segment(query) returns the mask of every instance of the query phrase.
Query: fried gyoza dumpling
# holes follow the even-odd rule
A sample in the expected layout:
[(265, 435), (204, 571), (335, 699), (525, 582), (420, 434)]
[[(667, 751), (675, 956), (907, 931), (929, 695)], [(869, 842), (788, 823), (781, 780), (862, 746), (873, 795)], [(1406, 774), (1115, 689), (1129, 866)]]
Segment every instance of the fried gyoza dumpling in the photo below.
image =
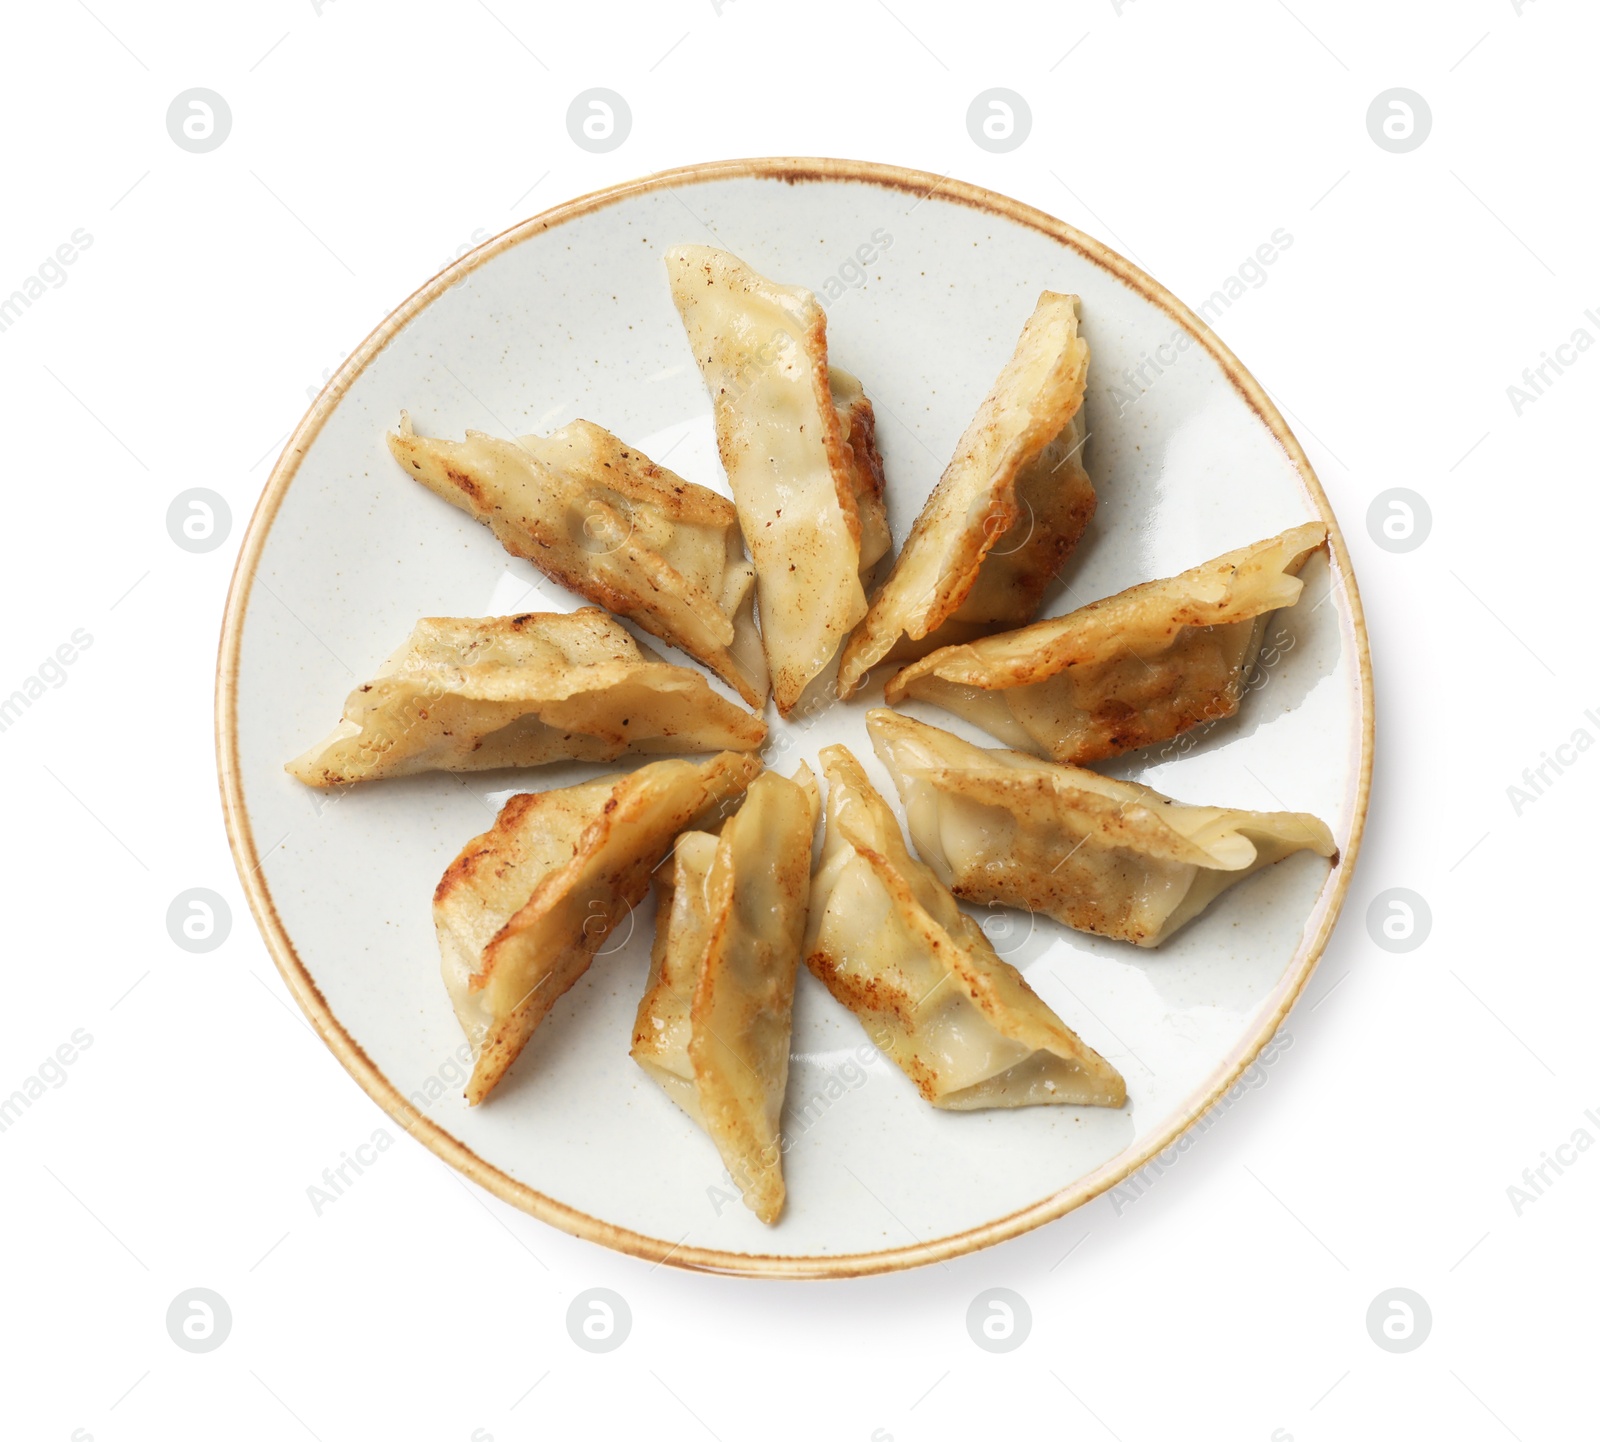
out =
[(1304, 588), (1298, 574), (1310, 554), (1326, 542), (1327, 527), (1314, 521), (1227, 554), (1169, 579), (1144, 583), (1070, 613), (1019, 630), (941, 649), (892, 676), (884, 690), (890, 703), (910, 697), (948, 709), (1013, 747), (1062, 762), (1083, 763), (1170, 739), (1196, 725), (1236, 713), (1272, 611), (1295, 604)]
[(727, 252), (703, 246), (677, 246), (665, 255), (671, 290), (711, 397), (719, 449), (757, 575), (762, 637), (777, 706), (787, 716), (808, 683), (829, 664), (845, 636), (867, 611), (863, 579), (889, 544), (870, 405), (856, 380), (828, 365), (825, 313), (809, 290), (773, 283)]
[(580, 978), (612, 930), (645, 895), (651, 873), (682, 829), (703, 824), (732, 803), (761, 768), (755, 757), (724, 753), (700, 763), (669, 759), (576, 786), (510, 797), (490, 830), (469, 842), (440, 879), (433, 903), (445, 984), (476, 1060), (465, 1096), (475, 1106), (494, 1088), (559, 997)]
[(1097, 498), (1080, 460), (1084, 434), (1077, 419), (1083, 402), (1089, 357), (1087, 344), (1078, 334), (1077, 298), (1046, 291), (1024, 327), (1014, 353), (957, 444), (955, 454), (923, 508), (888, 577), (841, 655), (838, 694), (853, 695), (872, 667), (887, 658), (907, 659), (1033, 617), (1045, 590), (1077, 544), (1093, 515)]
[(607, 761), (625, 753), (700, 752), (756, 749), (766, 737), (765, 723), (715, 692), (700, 673), (664, 662), (600, 609), (584, 608), (572, 613), (536, 613), (494, 618), (429, 618), (418, 621), (408, 641), (379, 668), (372, 681), (349, 693), (341, 722), (329, 736), (285, 768), (304, 784), (326, 787), (435, 769), (458, 771), (539, 766), (557, 760)]
[(692, 656), (736, 690), (747, 703), (760, 708), (767, 694), (766, 668), (754, 619), (754, 570), (744, 556), (736, 512), (730, 501), (659, 466), (597, 425), (579, 419), (548, 436), (529, 435), (512, 442), (471, 430), (461, 442), (417, 437), (404, 413), (398, 432), (387, 437), (390, 451), (412, 477), (489, 527), (503, 546), (567, 588)]
[(848, 749), (834, 744), (820, 753), (829, 784), (826, 833), (820, 866), (813, 880), (806, 946), (806, 963), (935, 1107), (958, 1110), (1054, 1103), (1121, 1107), (1126, 1102), (1126, 1087), (1118, 1071), (1085, 1044), (1040, 1000), (1017, 970), (997, 955), (982, 932), (930, 869), (910, 855), (893, 814)]
[(1161, 944), (1234, 884), (1300, 850), (1335, 857), (1335, 842), (1325, 823), (1306, 813), (1248, 811), (1184, 804), (1146, 787), (1010, 751), (979, 748), (947, 732), (881, 708), (867, 713), (867, 725), (878, 755), (896, 781), (917, 852), (957, 897), (984, 904), (1000, 903), (1047, 915), (1073, 928), (1153, 948)]
[(749, 786), (741, 810), (724, 824), (719, 837), (688, 831), (678, 839), (673, 866), (657, 870), (658, 907), (650, 976), (638, 1009), (631, 1055), (708, 1134), (749, 1207), (767, 1224), (775, 1223), (785, 1203), (780, 1120), (787, 1081), (793, 993), (805, 930), (812, 845), (820, 804), (815, 779), (803, 764), (792, 781), (766, 771)]

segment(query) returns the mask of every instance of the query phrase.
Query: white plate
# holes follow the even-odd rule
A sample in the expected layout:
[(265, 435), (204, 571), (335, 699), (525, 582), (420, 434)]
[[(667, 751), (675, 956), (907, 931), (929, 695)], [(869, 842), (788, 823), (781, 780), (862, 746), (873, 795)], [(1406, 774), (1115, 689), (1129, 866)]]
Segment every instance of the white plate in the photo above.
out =
[[(989, 916), (997, 945), (1064, 1020), (1125, 1073), (1131, 1101), (1124, 1111), (1048, 1107), (961, 1115), (932, 1110), (808, 973), (799, 977), (788, 1106), (787, 1211), (769, 1230), (736, 1201), (711, 1144), (626, 1054), (645, 972), (653, 903), (559, 1003), (489, 1104), (470, 1110), (460, 1098), (460, 1032), (441, 984), (429, 899), (447, 863), (511, 792), (570, 784), (606, 768), (412, 777), (327, 796), (292, 782), (282, 764), (329, 729), (349, 688), (366, 679), (420, 617), (572, 608), (581, 602), (503, 551), (487, 530), (404, 477), (383, 445), (404, 406), (425, 435), (543, 432), (582, 415), (691, 479), (724, 491), (705, 392), (668, 293), (661, 253), (676, 242), (716, 242), (776, 279), (811, 286), (827, 304), (831, 358), (862, 378), (876, 406), (895, 539), (902, 539), (1043, 288), (1079, 294), (1091, 354), (1088, 461), (1100, 508), (1047, 614), (1177, 571), (1310, 518), (1334, 519), (1301, 449), (1253, 380), (1200, 321), (1129, 263), (1059, 221), (986, 191), (919, 173), (843, 161), (737, 161), (662, 174), (571, 203), (498, 236), (425, 286), (369, 337), (315, 402), (275, 469), (242, 548), (224, 628), (218, 692), (220, 774), (234, 853), (259, 924), (287, 982), (345, 1067), (420, 1140), (502, 1198), (576, 1233), (650, 1259), (758, 1275), (842, 1275), (910, 1266), (983, 1246), (1066, 1212), (1166, 1148), (1246, 1067), (1306, 983), (1343, 899), (1364, 818), (1371, 749), (1370, 675), (1360, 609), (1341, 536), (1308, 569), (1306, 598), (1271, 627), (1281, 655), (1240, 711), (1180, 756), (1135, 755), (1114, 768), (1188, 801), (1320, 814), (1341, 842), (1337, 866), (1303, 853), (1241, 885), (1159, 952), (1142, 951), (1008, 911)], [(860, 724), (878, 686), (804, 727), (775, 721), (772, 763), (786, 772), (829, 742), (848, 743), (892, 798)], [(1183, 329), (1201, 338), (1143, 387), (1120, 378)], [(991, 745), (944, 713), (906, 709)], [(1111, 387), (1145, 391), (1127, 412)]]

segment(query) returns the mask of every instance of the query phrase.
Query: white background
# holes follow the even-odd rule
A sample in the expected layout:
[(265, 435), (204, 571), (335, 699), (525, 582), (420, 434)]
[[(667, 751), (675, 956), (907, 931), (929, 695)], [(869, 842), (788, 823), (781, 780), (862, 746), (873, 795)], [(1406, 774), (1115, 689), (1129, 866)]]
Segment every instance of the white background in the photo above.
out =
[[(1568, 0), (1419, 5), (1135, 0), (943, 7), (674, 0), (655, 5), (276, 3), (240, 7), (98, 1), (9, 11), (0, 121), (8, 142), (0, 297), (83, 227), (93, 243), (0, 337), (10, 462), (0, 693), (9, 694), (79, 627), (93, 643), (1, 738), (10, 923), (0, 1093), (21, 1085), (78, 1028), (94, 1041), (0, 1138), (2, 1433), (38, 1439), (503, 1439), (647, 1431), (658, 1438), (964, 1438), (1027, 1422), (1087, 1438), (1573, 1437), (1589, 1427), (1600, 1147), (1585, 1151), (1518, 1213), (1506, 1190), (1580, 1127), (1600, 1142), (1591, 942), (1593, 751), (1516, 814), (1506, 789), (1580, 726), (1600, 740), (1590, 600), (1595, 356), (1587, 353), (1518, 416), (1506, 388), (1600, 308), (1593, 242), (1593, 13)], [(472, 1189), (370, 1105), (292, 1007), (248, 918), (222, 832), (211, 756), (214, 642), (234, 551), (281, 442), (329, 371), (398, 301), (464, 247), (558, 201), (656, 168), (741, 154), (823, 154), (891, 161), (990, 185), (1100, 236), (1196, 305), (1280, 226), (1295, 245), (1216, 327), (1284, 406), (1346, 527), (1369, 615), (1379, 696), (1379, 761), (1368, 838), (1346, 914), (1263, 1086), (1236, 1105), (1132, 1206), (1106, 1198), (1000, 1249), (906, 1274), (837, 1284), (752, 1283), (652, 1267), (561, 1235)], [(626, 1297), (634, 1328), (619, 1350), (595, 1357), (568, 1340), (566, 1306), (593, 1285)], [(191, 956), (167, 938), (167, 904), (191, 886), (222, 892), (234, 915), (224, 946)], [(220, 491), (234, 513), (227, 544), (193, 556), (167, 538), (167, 505), (195, 485)], [(567, 136), (567, 103), (593, 85), (625, 95), (634, 126), (621, 148), (591, 156)], [(168, 1302), (196, 1285), (226, 1297), (234, 1324), (220, 1350), (192, 1356), (167, 1337)], [(1025, 95), (1034, 120), (1025, 144), (994, 156), (968, 138), (967, 104), (993, 85)], [(1020, 1292), (1034, 1317), (1025, 1345), (993, 1356), (968, 1339), (967, 1306), (992, 1285)], [(1393, 155), (1368, 137), (1367, 105), (1393, 85), (1425, 96), (1434, 126), (1422, 147)], [(212, 153), (188, 154), (167, 136), (167, 105), (195, 85), (227, 98), (233, 129)], [(1426, 1298), (1433, 1328), (1420, 1349), (1392, 1356), (1368, 1337), (1368, 1303), (1397, 1285)], [(1367, 902), (1391, 886), (1425, 896), (1434, 920), (1420, 948), (1391, 955), (1369, 937)], [(1368, 536), (1368, 505), (1396, 485), (1427, 498), (1433, 529), (1419, 549), (1393, 555)], [(397, 1144), (319, 1217), (305, 1189), (379, 1127)]]

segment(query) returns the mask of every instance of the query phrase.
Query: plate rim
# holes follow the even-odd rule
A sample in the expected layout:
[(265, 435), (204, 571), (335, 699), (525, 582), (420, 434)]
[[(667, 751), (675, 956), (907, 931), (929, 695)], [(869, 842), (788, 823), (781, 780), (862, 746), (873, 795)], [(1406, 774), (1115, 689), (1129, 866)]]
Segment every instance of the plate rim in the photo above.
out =
[[(1347, 898), (1368, 816), (1375, 729), (1370, 647), (1360, 596), (1344, 537), (1315, 471), (1291, 429), (1254, 377), (1206, 323), (1142, 268), (1066, 222), (1023, 202), (968, 182), (886, 163), (817, 157), (766, 157), (703, 162), (662, 170), (583, 194), (514, 224), (435, 274), (385, 317), (339, 367), (293, 429), (254, 508), (231, 576), (219, 641), (214, 702), (218, 779), (230, 851), (256, 925), (281, 977), (324, 1043), (374, 1102), (434, 1154), (498, 1198), (568, 1233), (652, 1263), (693, 1271), (758, 1278), (839, 1278), (880, 1274), (940, 1262), (1002, 1242), (1061, 1217), (1115, 1186), (1170, 1148), (1210, 1111), (1277, 1031), (1316, 968)], [(1254, 1027), (1146, 1139), (1070, 1185), (1030, 1205), (961, 1232), (884, 1250), (832, 1255), (784, 1255), (683, 1247), (603, 1220), (537, 1191), (500, 1170), (413, 1106), (336, 1019), (286, 931), (266, 883), (245, 800), (238, 756), (237, 687), (244, 622), (258, 565), (280, 506), (303, 458), (351, 385), (396, 335), (446, 291), (501, 252), (562, 224), (650, 191), (731, 179), (863, 183), (956, 202), (1036, 230), (1096, 263), (1171, 317), (1208, 352), (1287, 455), (1329, 533), (1330, 578), (1342, 594), (1355, 642), (1361, 715), (1350, 836), (1313, 907), (1303, 940)]]

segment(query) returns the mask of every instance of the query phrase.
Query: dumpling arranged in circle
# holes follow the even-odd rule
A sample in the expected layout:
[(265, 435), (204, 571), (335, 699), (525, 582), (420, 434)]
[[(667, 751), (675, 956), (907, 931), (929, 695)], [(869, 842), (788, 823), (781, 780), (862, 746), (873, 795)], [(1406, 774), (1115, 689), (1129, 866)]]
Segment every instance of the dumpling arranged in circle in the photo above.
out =
[(1081, 459), (1086, 436), (1080, 420), (1089, 363), (1088, 346), (1079, 333), (1078, 297), (1045, 291), (1024, 326), (1014, 352), (958, 442), (953, 457), (923, 507), (886, 580), (841, 655), (838, 695), (853, 696), (872, 667), (887, 659), (908, 660), (944, 646), (1027, 621), (1037, 613), (1045, 591), (1082, 536), (1096, 508), (1095, 492)]
[(865, 584), (890, 543), (872, 410), (859, 381), (829, 364), (825, 312), (808, 289), (771, 282), (731, 253), (687, 244), (667, 251), (666, 264), (671, 291), (712, 401), (718, 447), (756, 572), (762, 637), (776, 702), (784, 716), (793, 711), (808, 684), (829, 666), (844, 639), (867, 610)]
[(1080, 763), (1109, 757), (1172, 738), (1193, 727), (1236, 714), (1272, 612), (1295, 604), (1304, 589), (1299, 574), (1310, 555), (1326, 543), (1327, 525), (1313, 521), (1226, 554), (1168, 579), (1146, 582), (1057, 618), (937, 651), (894, 674), (885, 687), (886, 700), (919, 699), (949, 710), (1013, 747), (1061, 762)]
[(847, 747), (824, 747), (821, 758), (829, 784), (824, 851), (813, 879), (805, 963), (935, 1108), (954, 1110), (1056, 1104), (1120, 1108), (1127, 1100), (1122, 1076), (1057, 1017), (1013, 966), (1003, 960), (932, 869), (909, 854), (895, 817)]
[(1017, 752), (980, 748), (938, 728), (882, 708), (868, 712), (867, 723), (876, 751), (897, 784), (916, 851), (957, 897), (983, 904), (1000, 903), (1053, 917), (1067, 926), (1147, 947), (1160, 945), (1238, 882), (1302, 850), (1335, 858), (1336, 844), (1327, 826), (1312, 814), (1242, 810), (1180, 803), (1136, 782), (1116, 780), (1083, 768), (1043, 761)]
[(626, 753), (701, 752), (754, 749), (766, 738), (765, 722), (715, 692), (699, 672), (667, 663), (599, 609), (585, 607), (570, 613), (535, 613), (495, 618), (425, 618), (369, 681), (349, 693), (340, 723), (325, 739), (286, 766), (291, 775), (311, 786), (324, 787), (433, 770), (461, 771), (539, 766), (560, 760), (608, 761)]
[(768, 770), (751, 783), (739, 811), (724, 823), (718, 836), (695, 830), (679, 836), (672, 864), (657, 870), (657, 917), (649, 978), (637, 1011), (631, 1056), (709, 1134), (748, 1207), (767, 1224), (775, 1223), (785, 1203), (781, 1122), (789, 1068), (791, 1013), (807, 915), (813, 838), (820, 806), (819, 788), (804, 763), (791, 780)]

